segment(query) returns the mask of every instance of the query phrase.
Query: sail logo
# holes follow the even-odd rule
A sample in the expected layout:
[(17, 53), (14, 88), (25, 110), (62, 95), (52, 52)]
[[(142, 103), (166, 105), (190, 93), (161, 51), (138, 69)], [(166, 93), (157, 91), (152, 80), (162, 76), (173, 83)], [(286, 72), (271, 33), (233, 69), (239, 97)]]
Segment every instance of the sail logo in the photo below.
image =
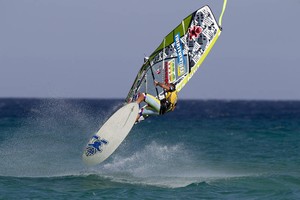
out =
[(175, 47), (177, 55), (178, 55), (177, 59), (178, 65), (178, 76), (182, 76), (186, 72), (184, 64), (185, 64), (184, 60), (184, 56), (182, 46), (182, 44), (180, 40), (180, 35), (181, 34), (177, 33), (174, 38), (175, 43)]
[(85, 155), (88, 156), (92, 156), (96, 154), (97, 152), (101, 152), (103, 151), (101, 147), (108, 144), (108, 141), (104, 139), (102, 139), (96, 135), (92, 137), (91, 143), (88, 144), (86, 148)]
[(167, 61), (165, 63), (165, 82), (167, 83), (171, 83), (175, 81), (176, 80), (175, 65), (175, 59), (171, 59), (173, 60)]
[(203, 31), (202, 27), (198, 26), (193, 26), (188, 29), (189, 35), (189, 40), (191, 40), (199, 37), (199, 36)]

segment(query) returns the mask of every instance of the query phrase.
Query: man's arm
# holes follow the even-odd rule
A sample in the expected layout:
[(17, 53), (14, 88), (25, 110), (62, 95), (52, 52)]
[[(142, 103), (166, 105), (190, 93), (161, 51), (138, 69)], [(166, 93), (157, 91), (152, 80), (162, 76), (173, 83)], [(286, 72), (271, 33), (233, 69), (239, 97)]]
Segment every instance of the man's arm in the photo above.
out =
[(170, 87), (163, 83), (156, 81), (154, 81), (154, 83), (157, 87), (157, 85), (164, 89), (168, 91), (169, 89), (170, 91)]

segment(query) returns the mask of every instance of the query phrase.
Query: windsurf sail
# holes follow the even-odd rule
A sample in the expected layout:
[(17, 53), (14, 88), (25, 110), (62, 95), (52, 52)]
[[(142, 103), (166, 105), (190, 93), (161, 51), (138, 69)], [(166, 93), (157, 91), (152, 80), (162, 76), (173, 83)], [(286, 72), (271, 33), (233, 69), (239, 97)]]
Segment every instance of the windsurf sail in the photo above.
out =
[(148, 93), (153, 95), (160, 99), (164, 98), (164, 92), (161, 88), (154, 85), (154, 80), (165, 83), (175, 83), (177, 92), (180, 92), (201, 65), (219, 37), (222, 31), (221, 25), (222, 21), (222, 18), (226, 8), (227, 0), (224, 0), (222, 12), (219, 19), (219, 24), (216, 20), (212, 11), (209, 6), (205, 6), (197, 10), (182, 20), (180, 24), (166, 36), (157, 48), (144, 62), (136, 77), (136, 78), (126, 98), (125, 102), (131, 102), (137, 100), (138, 93)]

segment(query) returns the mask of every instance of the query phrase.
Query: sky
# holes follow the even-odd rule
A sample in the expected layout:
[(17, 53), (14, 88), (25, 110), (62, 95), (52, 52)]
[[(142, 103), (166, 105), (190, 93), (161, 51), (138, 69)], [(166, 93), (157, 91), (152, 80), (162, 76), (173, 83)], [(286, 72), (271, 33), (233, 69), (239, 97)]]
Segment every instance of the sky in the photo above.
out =
[[(223, 4), (223, 0), (125, 0), (0, 0), (0, 97), (75, 98), (125, 98), (143, 61), (144, 55), (150, 55), (157, 47), (165, 36), (188, 15), (204, 5), (208, 4), (218, 20)], [(207, 58), (194, 76), (179, 94), (179, 98), (186, 99), (266, 100), (300, 100), (300, 55), (299, 20), (300, 0), (253, 0), (249, 1), (241, 0), (228, 0), (227, 9), (223, 18), (223, 32)]]

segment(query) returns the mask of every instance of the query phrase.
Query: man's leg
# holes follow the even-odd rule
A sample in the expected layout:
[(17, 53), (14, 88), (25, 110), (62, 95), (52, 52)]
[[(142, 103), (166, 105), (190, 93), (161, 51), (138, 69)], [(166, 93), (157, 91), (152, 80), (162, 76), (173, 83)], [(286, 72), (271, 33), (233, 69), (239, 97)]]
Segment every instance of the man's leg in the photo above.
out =
[(141, 93), (143, 94), (139, 94), (138, 99), (135, 101), (139, 104), (143, 101), (145, 100), (145, 95), (146, 97), (145, 93)]

